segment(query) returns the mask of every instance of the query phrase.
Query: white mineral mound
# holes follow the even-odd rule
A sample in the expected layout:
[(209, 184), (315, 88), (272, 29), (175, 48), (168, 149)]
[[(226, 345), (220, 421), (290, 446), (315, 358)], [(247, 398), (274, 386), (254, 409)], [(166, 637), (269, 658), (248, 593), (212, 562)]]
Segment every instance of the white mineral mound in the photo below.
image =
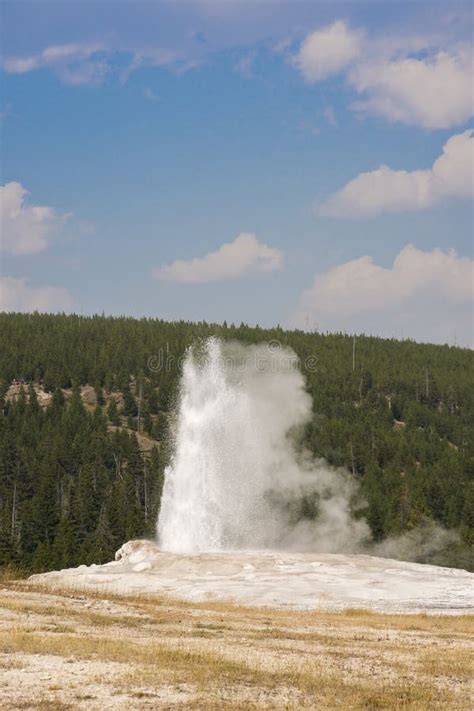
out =
[(239, 604), (304, 609), (326, 609), (363, 608), (392, 613), (407, 613), (460, 614), (474, 612), (474, 575), (466, 571), (362, 555), (293, 553), (286, 552), (254, 551), (181, 554), (163, 552), (152, 541), (131, 541), (117, 551), (116, 560), (104, 565), (85, 566), (32, 576), (29, 580), (50, 586), (122, 594), (164, 594), (191, 601), (230, 600)]

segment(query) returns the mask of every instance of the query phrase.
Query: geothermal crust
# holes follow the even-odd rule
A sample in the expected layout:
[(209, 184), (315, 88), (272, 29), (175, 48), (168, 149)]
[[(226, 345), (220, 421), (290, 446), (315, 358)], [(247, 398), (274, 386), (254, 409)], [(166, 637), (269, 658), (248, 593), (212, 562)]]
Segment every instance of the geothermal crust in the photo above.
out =
[(229, 600), (238, 604), (303, 609), (327, 609), (363, 608), (392, 613), (406, 613), (461, 614), (474, 612), (474, 575), (467, 571), (363, 555), (319, 554), (266, 551), (216, 552), (183, 555), (161, 551), (152, 541), (129, 541), (117, 551), (115, 561), (102, 565), (85, 566), (31, 576), (30, 581), (56, 587), (122, 594), (164, 594), (192, 601)]

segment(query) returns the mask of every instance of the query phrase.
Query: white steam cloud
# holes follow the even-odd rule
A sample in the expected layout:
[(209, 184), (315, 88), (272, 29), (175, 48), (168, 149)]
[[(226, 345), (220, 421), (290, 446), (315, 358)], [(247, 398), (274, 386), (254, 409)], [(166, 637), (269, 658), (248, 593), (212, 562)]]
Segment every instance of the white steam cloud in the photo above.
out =
[(275, 352), (267, 345), (250, 346), (223, 343), (214, 338), (189, 351), (184, 366), (176, 433), (175, 452), (171, 466), (167, 469), (158, 527), (158, 537), (162, 549), (179, 553), (248, 549), (289, 549), (319, 552), (354, 552), (370, 537), (366, 522), (352, 519), (349, 504), (356, 484), (344, 471), (331, 469), (325, 462), (299, 456), (295, 444), (295, 437), (311, 416), (311, 402), (293, 350), (278, 348)]

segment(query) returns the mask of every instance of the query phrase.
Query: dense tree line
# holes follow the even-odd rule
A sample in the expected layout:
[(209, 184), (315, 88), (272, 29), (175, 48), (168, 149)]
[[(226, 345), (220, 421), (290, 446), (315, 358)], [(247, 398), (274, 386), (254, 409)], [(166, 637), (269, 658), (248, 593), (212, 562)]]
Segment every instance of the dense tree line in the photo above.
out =
[(11, 563), (29, 569), (38, 570), (111, 560), (116, 550), (125, 540), (153, 533), (161, 491), (163, 471), (157, 446), (145, 458), (140, 451), (135, 434), (122, 429), (108, 432), (106, 416), (99, 404), (91, 413), (85, 409), (78, 386), (73, 388), (72, 396), (67, 403), (60, 388), (55, 389), (50, 405), (45, 409), (39, 406), (34, 388), (30, 385), (27, 390), (21, 389), (19, 398), (14, 402), (5, 402), (0, 423), (0, 564)]
[[(165, 434), (173, 408), (182, 358), (189, 343), (212, 334), (249, 343), (273, 340), (295, 349), (314, 404), (314, 414), (304, 433), (304, 445), (331, 464), (345, 467), (361, 482), (363, 508), (376, 542), (431, 521), (459, 532), (460, 543), (433, 562), (471, 567), (469, 551), (474, 539), (474, 384), (473, 353), (467, 349), (374, 338), (248, 327), (142, 319), (29, 314), (0, 314), (0, 564), (12, 563), (30, 569), (53, 568), (107, 560), (126, 539), (154, 533), (168, 451)], [(96, 393), (94, 406), (84, 404), (80, 387), (90, 384)], [(14, 379), (25, 383), (14, 403), (6, 394)], [(51, 395), (48, 407), (40, 406), (34, 384)], [(143, 435), (157, 445), (141, 451), (139, 440)], [(110, 396), (120, 392), (120, 401)]]

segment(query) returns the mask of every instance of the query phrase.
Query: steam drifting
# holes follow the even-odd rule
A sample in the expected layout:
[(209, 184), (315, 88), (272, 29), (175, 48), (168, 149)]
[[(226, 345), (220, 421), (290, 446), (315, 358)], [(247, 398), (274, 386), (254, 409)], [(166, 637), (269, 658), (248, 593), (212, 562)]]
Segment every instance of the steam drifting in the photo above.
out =
[(211, 338), (188, 352), (184, 365), (175, 438), (175, 454), (166, 475), (158, 527), (159, 544), (163, 550), (179, 553), (255, 549), (289, 549), (328, 553), (356, 551), (370, 537), (366, 523), (351, 518), (349, 503), (355, 484), (344, 472), (331, 469), (322, 461), (315, 461), (298, 453), (295, 443), (299, 432), (311, 417), (311, 397), (307, 394), (294, 351), (266, 345), (244, 346)]

